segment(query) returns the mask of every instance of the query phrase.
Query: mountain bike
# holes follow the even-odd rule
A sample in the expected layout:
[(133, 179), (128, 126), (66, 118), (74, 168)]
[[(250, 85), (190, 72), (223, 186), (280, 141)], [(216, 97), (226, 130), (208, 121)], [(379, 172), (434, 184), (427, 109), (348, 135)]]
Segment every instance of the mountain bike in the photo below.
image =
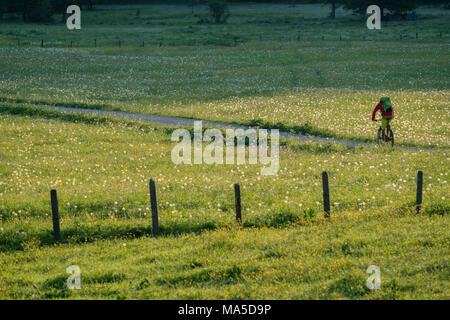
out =
[[(382, 128), (380, 124), (380, 126), (377, 133), (377, 139), (378, 145), (382, 146), (383, 145), (390, 145), (392, 148), (394, 145), (394, 134), (389, 124), (386, 129), (384, 140), (383, 142), (382, 133), (383, 129)], [(377, 119), (374, 121), (381, 121), (381, 119)]]

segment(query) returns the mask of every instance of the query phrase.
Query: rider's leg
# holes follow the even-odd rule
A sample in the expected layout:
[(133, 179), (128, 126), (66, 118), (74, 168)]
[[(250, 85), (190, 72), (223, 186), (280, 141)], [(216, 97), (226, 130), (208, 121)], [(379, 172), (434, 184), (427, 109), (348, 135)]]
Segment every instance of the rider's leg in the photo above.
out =
[(386, 118), (382, 118), (382, 139), (385, 140), (385, 133), (387, 128), (388, 122)]
[[(386, 131), (389, 135), (389, 131), (387, 130), (390, 130), (390, 123), (392, 119), (393, 118), (388, 117), (390, 118), (386, 118), (386, 129), (387, 129)], [(389, 140), (390, 139), (393, 137), (389, 136)]]

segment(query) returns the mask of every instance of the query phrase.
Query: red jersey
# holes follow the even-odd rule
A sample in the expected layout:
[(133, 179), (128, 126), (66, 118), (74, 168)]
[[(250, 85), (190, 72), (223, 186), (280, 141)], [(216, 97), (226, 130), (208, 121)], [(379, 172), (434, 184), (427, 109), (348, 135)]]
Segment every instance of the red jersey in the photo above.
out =
[(383, 109), (382, 104), (380, 101), (375, 108), (372, 114), (372, 121), (376, 121), (375, 120), (376, 113), (380, 110), (381, 111), (381, 115), (382, 117), (386, 117), (390, 116), (390, 117), (394, 118), (394, 111), (388, 112), (383, 112)]

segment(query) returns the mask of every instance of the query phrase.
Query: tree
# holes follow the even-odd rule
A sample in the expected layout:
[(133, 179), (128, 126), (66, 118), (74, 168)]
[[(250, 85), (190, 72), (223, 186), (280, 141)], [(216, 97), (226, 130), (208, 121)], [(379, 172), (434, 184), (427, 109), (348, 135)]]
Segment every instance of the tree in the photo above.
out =
[(350, 9), (358, 13), (362, 14), (366, 14), (367, 7), (371, 5), (377, 5), (381, 8), (381, 13), (383, 20), (385, 17), (385, 10), (387, 9), (395, 13), (404, 15), (409, 11), (414, 10), (419, 4), (419, 0), (343, 0), (344, 6), (345, 8)]
[(450, 5), (450, 0), (422, 0), (421, 3), (427, 5), (444, 5), (444, 7)]
[(197, 4), (198, 4), (198, 0), (190, 0), (191, 14), (193, 15), (194, 13), (194, 9)]
[(211, 15), (216, 23), (225, 23), (229, 16), (229, 11), (228, 4), (226, 0), (209, 0), (208, 4), (210, 12)]
[(79, 5), (81, 9), (85, 8), (88, 10), (93, 10), (95, 6), (95, 5), (108, 3), (108, 0), (78, 0), (76, 1), (71, 1), (71, 4), (77, 4)]
[(393, 12), (401, 14), (404, 14), (417, 8), (419, 4), (419, 0), (396, 0), (392, 1), (388, 1), (386, 4), (386, 8)]
[(62, 18), (61, 22), (65, 22), (67, 14), (66, 12), (67, 8), (70, 4), (77, 4), (77, 2), (76, 1), (64, 0), (53, 0), (53, 8), (55, 13), (61, 14)]
[(0, 0), (0, 19), (1, 21), (4, 12), (6, 12), (7, 6), (7, 1), (5, 0)]
[(323, 3), (327, 3), (331, 4), (331, 11), (329, 16), (331, 19), (335, 19), (336, 15), (336, 11), (338, 4), (337, 5), (337, 0), (322, 0), (325, 2)]
[(9, 5), (9, 11), (13, 12), (17, 12), (21, 14), (24, 21), (29, 22), (48, 22), (52, 20), (53, 8), (53, 4), (51, 0), (18, 0), (14, 1), (8, 1)]

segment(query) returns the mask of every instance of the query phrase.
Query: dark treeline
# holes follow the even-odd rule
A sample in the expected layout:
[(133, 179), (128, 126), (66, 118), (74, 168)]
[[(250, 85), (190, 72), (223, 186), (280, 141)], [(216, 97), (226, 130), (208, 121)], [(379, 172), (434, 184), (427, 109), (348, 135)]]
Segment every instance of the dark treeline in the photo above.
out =
[[(240, 0), (168, 0), (163, 1), (159, 0), (136, 0), (132, 1), (118, 0), (0, 0), (0, 19), (6, 13), (19, 14), (25, 22), (49, 22), (53, 20), (55, 14), (60, 14), (63, 21), (65, 17), (66, 8), (72, 4), (76, 4), (80, 6), (82, 10), (94, 10), (96, 5), (103, 4), (140, 4), (171, 3), (175, 5), (194, 6), (215, 3), (221, 3), (223, 4), (235, 2), (245, 3), (250, 1)], [(370, 5), (375, 4), (379, 5), (384, 13), (388, 10), (394, 13), (404, 14), (415, 9), (420, 5), (443, 5), (446, 9), (450, 8), (450, 0), (288, 0), (284, 1), (264, 0), (253, 0), (252, 3), (283, 3), (291, 5), (310, 3), (322, 3), (330, 5), (330, 17), (335, 18), (336, 9), (341, 6), (353, 10), (358, 13), (364, 14), (366, 9)]]
[[(300, 4), (323, 3), (336, 3), (336, 5), (343, 4), (349, 1), (341, 0), (250, 0), (229, 0), (226, 2), (233, 3), (271, 3), (294, 4)], [(169, 3), (189, 5), (196, 4), (207, 4), (209, 0), (134, 0), (130, 1), (122, 0), (109, 0), (108, 3), (115, 4), (132, 4), (130, 3), (140, 4)], [(390, 2), (393, 3), (397, 3), (418, 2), (419, 5), (429, 5), (450, 4), (450, 0), (421, 0), (417, 1), (413, 0), (372, 0), (371, 4), (384, 3)], [(367, 1), (362, 0), (358, 0), (355, 2), (366, 3)]]
[(105, 4), (109, 2), (108, 0), (0, 0), (0, 18), (5, 13), (15, 13), (21, 15), (24, 22), (49, 22), (53, 20), (53, 14), (61, 14), (62, 18), (64, 18), (67, 7), (72, 4), (78, 5), (83, 9), (87, 9), (92, 10), (96, 4)]

